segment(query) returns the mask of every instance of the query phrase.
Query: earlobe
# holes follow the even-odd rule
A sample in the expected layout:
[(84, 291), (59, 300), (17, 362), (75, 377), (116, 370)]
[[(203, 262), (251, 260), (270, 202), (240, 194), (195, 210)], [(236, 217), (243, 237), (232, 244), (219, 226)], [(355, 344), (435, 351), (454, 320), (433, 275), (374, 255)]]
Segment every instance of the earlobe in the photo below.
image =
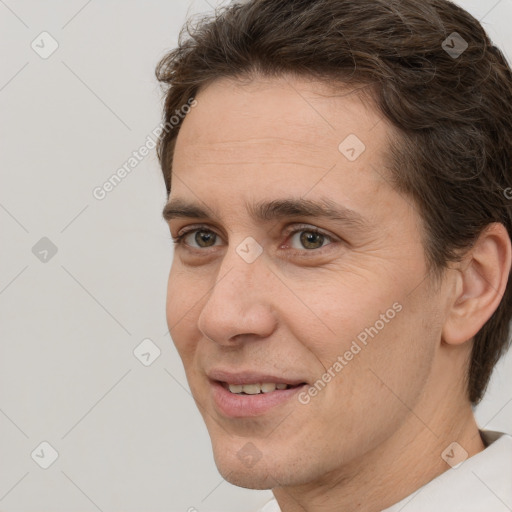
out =
[(443, 328), (443, 340), (448, 344), (456, 345), (461, 344), (474, 337), (498, 307), (505, 291), (511, 266), (512, 253), (511, 242), (506, 228), (501, 223), (492, 223), (484, 229), (473, 246), (457, 266), (458, 272), (454, 295)]

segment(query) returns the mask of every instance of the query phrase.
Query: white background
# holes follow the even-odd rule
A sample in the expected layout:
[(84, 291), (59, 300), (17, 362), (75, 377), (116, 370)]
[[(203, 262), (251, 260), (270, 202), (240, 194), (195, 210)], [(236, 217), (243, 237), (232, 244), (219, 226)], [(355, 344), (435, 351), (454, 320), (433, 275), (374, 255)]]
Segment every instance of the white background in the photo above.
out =
[[(257, 510), (271, 495), (270, 491), (251, 491), (235, 487), (222, 480), (214, 465), (207, 431), (188, 391), (183, 369), (166, 329), (164, 295), (173, 252), (168, 229), (160, 217), (166, 192), (154, 150), (102, 201), (93, 198), (92, 190), (106, 181), (143, 143), (161, 119), (161, 94), (153, 74), (156, 63), (174, 45), (187, 13), (212, 11), (213, 2), (118, 0), (28, 1), (0, 0), (0, 39), (3, 59), (0, 68), (0, 217), (2, 256), (0, 271), (0, 511), (77, 511), (174, 512), (194, 507), (200, 512), (246, 512)], [(500, 363), (486, 397), (476, 413), (480, 426), (512, 433), (512, 356)], [(512, 52), (512, 0), (477, 0), (459, 2), (484, 23), (494, 41), (510, 56)], [(146, 368), (133, 354), (134, 347), (148, 337), (161, 349), (161, 356)], [(42, 469), (30, 456), (43, 440), (51, 444), (60, 456), (48, 469)], [(48, 59), (41, 58), (30, 46), (43, 30), (49, 32), (60, 46)], [(31, 250), (42, 237), (50, 238), (58, 252), (46, 262), (40, 261)]]

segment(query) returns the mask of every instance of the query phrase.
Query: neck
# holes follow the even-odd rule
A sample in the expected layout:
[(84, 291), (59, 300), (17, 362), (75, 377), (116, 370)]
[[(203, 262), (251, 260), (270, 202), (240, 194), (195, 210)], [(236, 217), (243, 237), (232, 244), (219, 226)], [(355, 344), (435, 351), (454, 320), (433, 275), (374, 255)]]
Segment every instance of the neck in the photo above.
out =
[[(429, 407), (417, 407), (415, 411), (411, 411), (408, 417), (399, 430), (395, 432), (376, 448), (337, 470), (323, 476), (321, 480), (297, 487), (279, 487), (272, 490), (283, 512), (380, 512), (403, 499), (451, 467), (441, 456), (451, 443), (456, 442), (467, 452), (470, 457), (483, 450), (484, 446), (469, 403), (464, 401), (464, 405), (454, 409), (453, 403), (436, 410), (432, 403)], [(457, 448), (454, 452), (449, 451), (445, 456), (459, 457)]]

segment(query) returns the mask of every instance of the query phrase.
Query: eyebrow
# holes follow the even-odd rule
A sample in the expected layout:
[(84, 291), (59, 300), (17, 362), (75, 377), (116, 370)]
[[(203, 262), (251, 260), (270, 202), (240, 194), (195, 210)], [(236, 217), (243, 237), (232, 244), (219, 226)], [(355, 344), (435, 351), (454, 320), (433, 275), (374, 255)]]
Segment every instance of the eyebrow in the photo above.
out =
[[(323, 197), (316, 201), (300, 198), (286, 198), (259, 202), (252, 204), (246, 203), (246, 207), (253, 220), (266, 222), (286, 218), (299, 216), (304, 217), (320, 218), (338, 221), (357, 228), (370, 228), (370, 222), (360, 214), (328, 198)], [(162, 213), (164, 220), (168, 222), (173, 219), (182, 218), (210, 219), (220, 221), (219, 216), (212, 210), (195, 203), (191, 203), (181, 198), (175, 198), (166, 204)]]

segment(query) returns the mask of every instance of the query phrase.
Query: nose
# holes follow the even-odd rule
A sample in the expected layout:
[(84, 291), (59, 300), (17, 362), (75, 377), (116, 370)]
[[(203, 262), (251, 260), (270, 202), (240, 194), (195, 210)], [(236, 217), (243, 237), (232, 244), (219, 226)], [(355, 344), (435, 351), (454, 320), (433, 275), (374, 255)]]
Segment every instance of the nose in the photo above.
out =
[(224, 257), (215, 282), (209, 294), (198, 318), (198, 328), (205, 337), (217, 343), (229, 346), (250, 339), (269, 337), (276, 328), (277, 322), (272, 300), (276, 297), (267, 284), (271, 281), (272, 274), (262, 254), (256, 260), (250, 263), (244, 260), (235, 250), (230, 248)]

